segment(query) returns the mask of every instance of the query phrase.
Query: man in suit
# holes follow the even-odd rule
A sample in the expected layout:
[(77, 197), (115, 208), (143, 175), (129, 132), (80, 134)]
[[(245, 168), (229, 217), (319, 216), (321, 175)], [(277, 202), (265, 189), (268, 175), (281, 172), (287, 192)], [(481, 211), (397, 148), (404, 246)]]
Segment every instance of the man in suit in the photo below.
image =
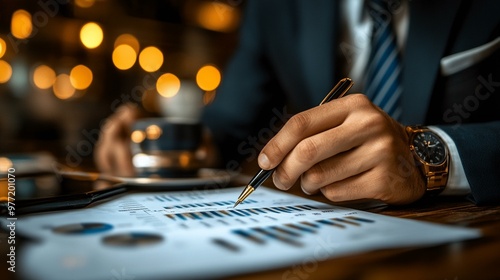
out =
[[(365, 47), (357, 48), (342, 22), (349, 20), (346, 10), (352, 12), (352, 1), (248, 1), (241, 31), (240, 45), (225, 72), (223, 83), (214, 102), (205, 109), (203, 121), (211, 130), (227, 168), (232, 169), (243, 158), (255, 159), (259, 150), (258, 162), (262, 169), (277, 168), (273, 176), (274, 184), (281, 189), (289, 189), (298, 180), (305, 193), (321, 192), (332, 201), (373, 198), (393, 204), (411, 203), (430, 193), (470, 193), (470, 200), (480, 204), (500, 201), (500, 176), (497, 171), (500, 161), (500, 110), (495, 109), (500, 103), (499, 17), (500, 3), (493, 1), (391, 1), (387, 4), (403, 4), (404, 14), (392, 13), (393, 18), (402, 17), (395, 26), (407, 26), (398, 32), (401, 63), (401, 79), (400, 114), (397, 121), (369, 100), (375, 96), (353, 94), (314, 108), (339, 78), (356, 72), (349, 49), (366, 53)], [(109, 141), (104, 136), (98, 146), (97, 163), (110, 169), (106, 159), (113, 155), (103, 149)], [(277, 134), (264, 146), (271, 132), (278, 132), (276, 121), (297, 112), (301, 112), (291, 118)], [(357, 60), (359, 65), (366, 66), (356, 74), (362, 82), (368, 63)], [(431, 127), (404, 127), (423, 123)], [(409, 146), (416, 146), (418, 151), (412, 151)], [(356, 89), (362, 92), (365, 85)]]

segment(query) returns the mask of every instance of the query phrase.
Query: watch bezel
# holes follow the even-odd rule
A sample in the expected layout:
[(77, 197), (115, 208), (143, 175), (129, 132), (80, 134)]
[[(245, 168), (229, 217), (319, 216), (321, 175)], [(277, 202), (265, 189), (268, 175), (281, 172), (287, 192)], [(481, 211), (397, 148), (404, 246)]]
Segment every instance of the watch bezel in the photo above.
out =
[[(409, 140), (410, 144), (410, 149), (412, 152), (417, 158), (421, 163), (432, 166), (439, 167), (446, 163), (448, 158), (448, 154), (449, 154), (447, 147), (443, 139), (437, 134), (429, 129), (421, 128), (422, 129), (417, 129), (413, 130)], [(429, 133), (431, 134), (438, 139), (444, 150), (444, 159), (439, 163), (433, 163), (426, 161), (416, 152), (414, 142), (415, 138), (421, 133)]]

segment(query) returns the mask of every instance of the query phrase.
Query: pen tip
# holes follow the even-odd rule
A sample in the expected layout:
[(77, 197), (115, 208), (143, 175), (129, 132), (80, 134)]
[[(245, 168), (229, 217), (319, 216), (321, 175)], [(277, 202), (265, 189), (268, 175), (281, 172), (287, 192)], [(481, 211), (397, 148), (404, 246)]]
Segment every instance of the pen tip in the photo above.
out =
[(255, 189), (253, 186), (249, 185), (246, 186), (246, 187), (240, 195), (237, 200), (234, 206), (232, 207), (234, 208), (245, 200)]
[(233, 207), (233, 208), (237, 208), (235, 207), (241, 203), (241, 200), (237, 200)]

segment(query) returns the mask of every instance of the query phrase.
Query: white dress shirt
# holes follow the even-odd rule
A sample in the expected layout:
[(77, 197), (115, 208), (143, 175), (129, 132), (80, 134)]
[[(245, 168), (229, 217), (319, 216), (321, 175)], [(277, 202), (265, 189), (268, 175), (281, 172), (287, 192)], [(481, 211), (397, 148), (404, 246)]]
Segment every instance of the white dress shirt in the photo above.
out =
[[(356, 81), (353, 87), (353, 92), (362, 92), (364, 87), (364, 76), (367, 65), (370, 52), (370, 41), (373, 22), (368, 14), (365, 3), (366, 0), (342, 0), (340, 9), (342, 29), (340, 48), (347, 62), (343, 69), (344, 74)], [(447, 185), (442, 194), (453, 195), (462, 195), (470, 192), (470, 186), (465, 174), (458, 150), (453, 140), (442, 130), (434, 126), (429, 126), (431, 130), (440, 136), (447, 145), (450, 156), (449, 175)], [(393, 1), (391, 12), (394, 22), (398, 45), (401, 53), (404, 52), (409, 23), (409, 10), (408, 1)]]

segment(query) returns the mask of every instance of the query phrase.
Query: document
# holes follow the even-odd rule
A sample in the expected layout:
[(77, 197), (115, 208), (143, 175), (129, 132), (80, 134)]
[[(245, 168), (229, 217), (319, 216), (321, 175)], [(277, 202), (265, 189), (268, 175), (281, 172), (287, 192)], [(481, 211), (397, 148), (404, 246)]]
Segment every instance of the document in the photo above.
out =
[(216, 278), (306, 263), (314, 263), (330, 258), (385, 248), (426, 246), (480, 237), (480, 231), (398, 218), (325, 204), (263, 187), (255, 192), (236, 208), (232, 207), (242, 188), (189, 191), (129, 194), (85, 209), (25, 216), (18, 218), (18, 233), (40, 241), (29, 245), (19, 252), (19, 262), (22, 266), (22, 276), (29, 279), (199, 279)]

